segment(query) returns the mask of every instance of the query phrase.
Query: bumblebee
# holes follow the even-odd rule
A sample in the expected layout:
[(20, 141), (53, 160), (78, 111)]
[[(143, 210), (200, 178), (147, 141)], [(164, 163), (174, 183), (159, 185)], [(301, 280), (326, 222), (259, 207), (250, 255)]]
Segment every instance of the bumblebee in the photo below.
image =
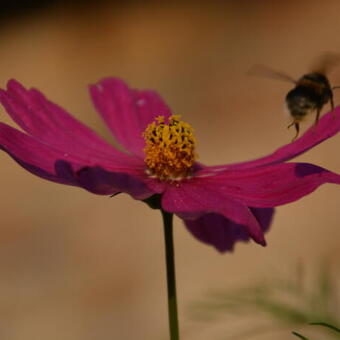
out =
[(292, 123), (288, 127), (294, 126), (296, 130), (296, 134), (293, 141), (298, 137), (300, 128), (300, 123), (304, 118), (304, 117), (313, 112), (316, 112), (315, 122), (315, 126), (317, 125), (321, 111), (324, 105), (330, 102), (332, 112), (334, 110), (333, 93), (332, 88), (327, 78), (324, 74), (317, 72), (313, 72), (302, 76), (296, 83), (296, 86), (287, 93), (285, 100), (288, 109), (293, 119)]
[(294, 126), (296, 131), (293, 141), (298, 137), (300, 129), (300, 124), (307, 115), (314, 112), (316, 113), (315, 120), (315, 126), (317, 125), (323, 106), (329, 102), (332, 112), (334, 108), (333, 89), (340, 87), (331, 87), (330, 83), (326, 75), (330, 68), (336, 65), (340, 60), (340, 56), (332, 53), (328, 53), (319, 58), (318, 64), (313, 67), (313, 71), (304, 75), (297, 80), (286, 74), (272, 70), (266, 67), (258, 65), (251, 70), (250, 74), (255, 75), (260, 75), (287, 81), (295, 84), (294, 88), (290, 90), (286, 96), (285, 101), (288, 110), (293, 120), (288, 126), (288, 128)]

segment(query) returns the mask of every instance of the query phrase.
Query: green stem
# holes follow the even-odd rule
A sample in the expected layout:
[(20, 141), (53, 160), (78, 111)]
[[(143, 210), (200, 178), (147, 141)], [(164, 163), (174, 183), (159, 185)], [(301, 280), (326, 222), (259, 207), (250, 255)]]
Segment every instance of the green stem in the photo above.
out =
[(164, 227), (165, 247), (166, 257), (167, 279), (168, 301), (169, 331), (170, 329), (170, 340), (179, 340), (179, 332), (177, 310), (176, 286), (175, 267), (174, 257), (173, 234), (173, 214), (161, 210), (163, 219)]

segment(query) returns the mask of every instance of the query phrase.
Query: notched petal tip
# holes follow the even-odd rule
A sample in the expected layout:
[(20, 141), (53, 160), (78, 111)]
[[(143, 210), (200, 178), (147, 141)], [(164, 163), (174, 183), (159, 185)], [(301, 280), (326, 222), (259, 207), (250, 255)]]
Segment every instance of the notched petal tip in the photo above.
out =
[(264, 236), (263, 231), (257, 231), (257, 233), (256, 234), (248, 232), (250, 233), (250, 237), (258, 244), (264, 247), (268, 244), (267, 243)]
[(267, 243), (264, 237), (260, 242), (256, 242), (259, 244), (264, 247), (268, 246), (267, 245)]
[(12, 78), (8, 80), (7, 85), (7, 89), (12, 89), (16, 90), (14, 89), (26, 90), (25, 88), (20, 82), (13, 78)]

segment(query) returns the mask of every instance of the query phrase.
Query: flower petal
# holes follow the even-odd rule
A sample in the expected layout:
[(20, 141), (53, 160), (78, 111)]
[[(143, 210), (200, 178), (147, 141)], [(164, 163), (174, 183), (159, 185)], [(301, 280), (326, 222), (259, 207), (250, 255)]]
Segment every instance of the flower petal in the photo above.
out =
[(84, 188), (93, 193), (103, 195), (108, 195), (120, 192), (123, 192), (129, 194), (136, 199), (143, 200), (157, 193), (152, 188), (148, 187), (146, 183), (142, 181), (136, 176), (132, 176), (127, 173), (111, 172), (99, 167), (83, 167), (77, 174), (80, 185)]
[(148, 90), (135, 90), (131, 89), (121, 80), (117, 78), (105, 78), (95, 85), (90, 86), (90, 91), (94, 104), (113, 134), (116, 138), (118, 142), (130, 152), (140, 157), (144, 157), (143, 149), (145, 145), (142, 135), (148, 124), (152, 122), (156, 117), (162, 115), (169, 118), (171, 111), (156, 92)]
[[(245, 226), (236, 223), (219, 214), (213, 213), (208, 213), (195, 220), (184, 220), (186, 227), (196, 238), (205, 243), (213, 245), (218, 250), (221, 252), (229, 251), (233, 251), (235, 243), (238, 241), (249, 241), (250, 236)], [(250, 208), (251, 211), (255, 216), (258, 221), (263, 232), (266, 232), (269, 228), (275, 210), (271, 208)]]
[(245, 205), (235, 200), (230, 196), (222, 194), (218, 189), (204, 186), (204, 182), (197, 180), (194, 178), (186, 182), (177, 183), (177, 185), (169, 185), (162, 197), (162, 206), (164, 210), (175, 213), (185, 220), (194, 220), (208, 213), (216, 213), (222, 215), (229, 220), (244, 226), (252, 238), (258, 243), (262, 245), (266, 245), (263, 232), (257, 220), (249, 208)]
[(290, 160), (305, 152), (329, 138), (337, 134), (340, 130), (340, 105), (333, 110), (333, 111), (326, 114), (320, 119), (316, 127), (312, 126), (306, 131), (304, 135), (299, 138), (295, 141), (284, 146), (278, 149), (273, 153), (264, 157), (250, 161), (226, 165), (207, 167), (202, 171), (202, 174), (234, 169), (235, 170), (243, 169), (281, 163)]
[[(3, 123), (0, 123), (0, 148), (6, 152), (15, 160), (26, 169), (31, 172), (40, 177), (53, 181), (66, 184), (74, 184), (75, 180), (67, 176), (64, 178), (55, 173), (55, 161), (59, 159), (67, 158), (63, 153), (52, 148), (13, 128)], [(69, 162), (76, 168), (80, 166), (76, 160), (70, 158)]]
[(129, 156), (119, 151), (102, 139), (90, 129), (78, 121), (57, 105), (49, 101), (38, 91), (34, 89), (26, 90), (21, 84), (14, 80), (8, 81), (8, 91), (0, 90), (0, 100), (13, 120), (24, 130), (41, 141), (59, 149), (65, 150), (65, 152), (77, 154), (88, 159), (102, 163), (109, 164), (126, 164), (133, 163), (133, 159)]
[[(72, 155), (42, 143), (34, 138), (3, 123), (0, 123), (0, 147), (22, 166), (27, 170), (40, 177), (55, 182), (82, 187), (94, 193), (106, 195), (121, 192), (125, 192), (136, 198), (144, 198), (152, 195), (156, 192), (147, 185), (148, 178), (144, 180), (144, 172), (143, 167), (139, 168), (120, 168), (116, 167), (113, 171), (104, 170), (98, 171), (99, 167), (93, 164), (89, 161), (78, 156)], [(109, 180), (104, 181), (107, 177)]]
[(307, 163), (284, 163), (269, 166), (240, 170), (231, 170), (220, 173), (213, 176), (206, 176), (202, 178), (197, 178), (199, 185), (218, 191), (224, 195), (228, 195), (248, 206), (257, 207), (273, 207), (295, 201), (317, 189), (319, 186), (325, 183), (331, 183), (340, 184), (340, 175), (336, 174), (321, 167)]

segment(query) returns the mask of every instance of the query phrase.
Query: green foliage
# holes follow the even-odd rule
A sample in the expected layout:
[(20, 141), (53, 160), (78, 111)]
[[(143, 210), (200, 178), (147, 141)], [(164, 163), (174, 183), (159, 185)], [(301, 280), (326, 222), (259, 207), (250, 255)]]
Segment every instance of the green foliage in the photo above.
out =
[[(326, 327), (338, 333), (340, 333), (340, 329), (332, 325), (328, 324), (324, 322), (313, 322), (309, 324), (312, 325), (316, 325)], [(300, 334), (296, 332), (292, 332), (294, 335), (300, 338), (305, 340), (309, 340), (309, 339)], [(336, 338), (340, 338), (340, 334), (336, 336), (338, 337)]]
[(318, 325), (322, 326), (327, 327), (339, 333), (340, 333), (340, 329), (332, 325), (328, 324), (324, 322), (314, 322), (309, 324), (314, 325)]
[(309, 339), (298, 333), (293, 331), (292, 334), (303, 340), (309, 340)]
[[(262, 332), (275, 331), (279, 330), (285, 332), (294, 327), (305, 328), (308, 324), (322, 326), (319, 330), (325, 332), (323, 340), (339, 338), (340, 329), (332, 325), (340, 325), (340, 317), (337, 309), (338, 305), (336, 300), (337, 290), (334, 278), (329, 267), (323, 263), (321, 267), (313, 277), (305, 283), (304, 269), (300, 266), (295, 273), (287, 278), (283, 277), (278, 279), (262, 280), (247, 287), (230, 291), (222, 291), (210, 293), (205, 300), (195, 304), (192, 309), (198, 317), (212, 321), (227, 315), (240, 316), (244, 319), (249, 318), (260, 320), (257, 324), (266, 321), (267, 327), (254, 328), (236, 337), (242, 339), (249, 338)], [(292, 332), (295, 336), (306, 340), (310, 340), (298, 332)]]

